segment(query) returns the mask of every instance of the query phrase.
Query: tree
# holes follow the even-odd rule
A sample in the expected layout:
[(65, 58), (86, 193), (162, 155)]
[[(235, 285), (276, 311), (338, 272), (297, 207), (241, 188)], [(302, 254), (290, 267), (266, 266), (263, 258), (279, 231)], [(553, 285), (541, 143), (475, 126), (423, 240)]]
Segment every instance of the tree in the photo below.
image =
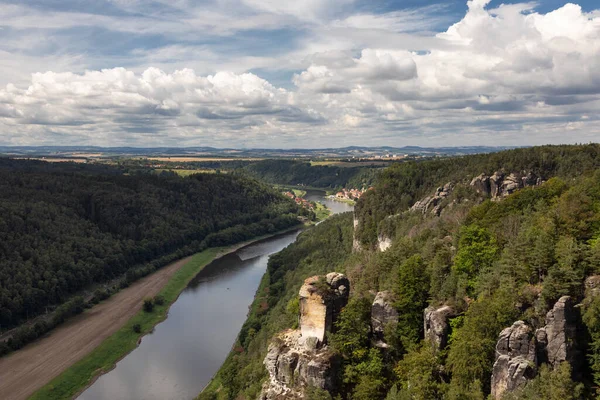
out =
[(405, 348), (412, 344), (417, 343), (422, 334), (423, 329), (422, 314), (427, 305), (429, 289), (429, 278), (427, 275), (425, 266), (421, 256), (417, 255), (411, 257), (401, 264), (398, 274), (399, 274), (398, 299), (395, 305), (399, 312), (398, 333)]
[(454, 260), (454, 272), (467, 276), (468, 288), (468, 292), (472, 293), (476, 277), (480, 271), (491, 268), (497, 258), (499, 249), (495, 239), (490, 234), (486, 229), (474, 225), (470, 225), (461, 229), (458, 252)]

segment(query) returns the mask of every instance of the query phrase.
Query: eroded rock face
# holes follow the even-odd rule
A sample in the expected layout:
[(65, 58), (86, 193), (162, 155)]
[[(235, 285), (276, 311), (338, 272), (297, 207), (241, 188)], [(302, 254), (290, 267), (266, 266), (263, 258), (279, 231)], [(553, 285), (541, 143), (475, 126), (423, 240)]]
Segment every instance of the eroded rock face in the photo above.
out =
[(570, 363), (574, 372), (579, 368), (581, 361), (579, 355), (577, 335), (578, 312), (574, 307), (573, 301), (570, 296), (563, 296), (557, 301), (552, 310), (547, 313), (545, 321), (547, 326), (536, 330), (536, 337), (540, 345), (541, 358), (546, 361), (554, 367), (565, 361)]
[(385, 327), (390, 324), (398, 324), (398, 313), (393, 304), (394, 300), (390, 292), (386, 291), (376, 293), (376, 295), (371, 310), (371, 324), (374, 337), (383, 343)]
[(432, 307), (426, 308), (424, 312), (424, 327), (425, 339), (429, 341), (433, 345), (436, 350), (444, 349), (447, 344), (449, 329), (449, 319), (457, 315), (452, 307), (446, 305), (438, 308)]
[(392, 244), (392, 239), (382, 234), (378, 236), (378, 250), (382, 252), (387, 250)]
[(589, 276), (585, 281), (585, 293), (586, 297), (592, 297), (597, 296), (600, 292), (600, 275), (595, 275), (593, 276)]
[(437, 188), (436, 193), (421, 200), (417, 202), (411, 207), (411, 211), (416, 211), (424, 213), (430, 212), (435, 215), (440, 215), (442, 208), (442, 201), (448, 197), (451, 194), (454, 187), (452, 183), (448, 183), (442, 187)]
[(345, 275), (333, 272), (327, 275), (324, 281), (324, 286), (319, 284), (321, 277), (315, 276), (306, 279), (300, 290), (299, 296), (300, 310), (300, 327), (303, 338), (316, 337), (319, 343), (324, 342), (326, 332), (330, 332), (333, 326), (334, 321), (341, 310), (347, 303), (349, 295), (349, 282)]
[(362, 247), (360, 242), (357, 238), (356, 236), (356, 232), (359, 225), (359, 221), (355, 216), (353, 219), (353, 252), (358, 252), (362, 250)]
[(522, 321), (517, 321), (509, 328), (504, 329), (501, 333), (496, 348), (496, 359), (493, 370), (492, 383), (492, 398), (499, 399), (505, 391), (511, 391), (524, 384), (535, 376), (538, 366), (543, 363), (547, 363), (554, 368), (564, 362), (569, 363), (575, 376), (577, 376), (581, 365), (581, 357), (577, 341), (577, 332), (579, 316), (570, 296), (563, 296), (557, 301), (552, 310), (547, 313), (545, 321), (546, 325), (533, 333), (533, 329)]
[(485, 195), (497, 200), (507, 196), (513, 193), (517, 190), (525, 187), (536, 186), (542, 184), (542, 179), (530, 172), (521, 174), (519, 173), (510, 173), (508, 175), (501, 171), (497, 171), (490, 177), (484, 174), (482, 174), (472, 179), (470, 186), (474, 188), (477, 192)]
[(304, 399), (304, 390), (309, 386), (332, 391), (335, 387), (335, 380), (333, 374), (334, 368), (339, 361), (338, 357), (326, 346), (317, 348), (304, 338), (299, 330), (289, 330), (277, 336), (270, 344), (264, 364), (269, 374), (269, 380), (264, 386), (259, 399), (267, 400), (294, 399)]
[(512, 391), (535, 377), (537, 364), (536, 352), (536, 340), (531, 327), (527, 325), (522, 321), (517, 321), (510, 327), (505, 329), (500, 333), (496, 348), (496, 359), (494, 364), (491, 385), (491, 394), (493, 399), (500, 399), (503, 394), (508, 391)]

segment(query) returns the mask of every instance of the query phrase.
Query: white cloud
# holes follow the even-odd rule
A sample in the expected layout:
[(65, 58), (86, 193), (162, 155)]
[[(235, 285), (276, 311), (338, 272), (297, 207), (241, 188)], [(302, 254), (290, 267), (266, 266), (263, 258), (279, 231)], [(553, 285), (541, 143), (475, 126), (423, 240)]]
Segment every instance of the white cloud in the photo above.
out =
[[(7, 37), (0, 46), (2, 83), (16, 83), (0, 90), (0, 142), (36, 144), (70, 136), (80, 143), (177, 144), (300, 146), (359, 144), (468, 144), (472, 142), (495, 144), (534, 144), (546, 141), (600, 139), (600, 19), (599, 11), (585, 13), (578, 5), (568, 4), (544, 15), (535, 11), (536, 3), (509, 4), (490, 9), (488, 0), (468, 0), (468, 11), (461, 20), (451, 25), (441, 6), (385, 12), (352, 12), (353, 0), (283, 2), (272, 0), (217, 0), (201, 8), (183, 0), (158, 0), (172, 11), (164, 15), (147, 9), (140, 0), (112, 0), (113, 4), (129, 12), (123, 17), (70, 12), (41, 12), (25, 6), (0, 5), (1, 25), (21, 34)], [(61, 45), (53, 35), (38, 41), (45, 31), (84, 25), (136, 35), (165, 34), (179, 38), (158, 48), (139, 48), (112, 60), (126, 60), (132, 67), (84, 71), (92, 60), (87, 55), (61, 51), (38, 58), (17, 47), (22, 42), (31, 47), (50, 48)], [(299, 37), (262, 55), (197, 43), (190, 39), (200, 35), (225, 36), (256, 29), (279, 29), (284, 27), (296, 29)], [(247, 70), (285, 71), (294, 85), (285, 90)], [(436, 35), (429, 31), (444, 21), (449, 27)]]

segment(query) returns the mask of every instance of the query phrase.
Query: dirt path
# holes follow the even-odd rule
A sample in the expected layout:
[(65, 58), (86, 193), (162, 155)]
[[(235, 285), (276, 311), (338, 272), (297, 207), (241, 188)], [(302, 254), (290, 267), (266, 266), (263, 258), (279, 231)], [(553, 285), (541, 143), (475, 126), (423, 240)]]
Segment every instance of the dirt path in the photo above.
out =
[(18, 400), (25, 399), (93, 350), (107, 338), (118, 330), (141, 309), (144, 298), (156, 296), (177, 270), (191, 259), (188, 257), (169, 265), (142, 279), (103, 302), (56, 329), (47, 336), (0, 360), (0, 400)]

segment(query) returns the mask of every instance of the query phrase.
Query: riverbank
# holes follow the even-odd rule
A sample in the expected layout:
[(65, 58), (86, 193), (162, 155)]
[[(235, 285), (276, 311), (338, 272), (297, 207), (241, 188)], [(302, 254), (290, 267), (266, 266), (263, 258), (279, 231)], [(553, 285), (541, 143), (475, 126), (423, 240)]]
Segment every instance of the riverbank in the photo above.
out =
[[(294, 227), (284, 231), (262, 236), (248, 241), (224, 248), (211, 248), (195, 255), (175, 262), (140, 280), (60, 327), (49, 335), (0, 360), (0, 398), (7, 400), (25, 399), (32, 395), (32, 399), (60, 399), (71, 398), (90, 384), (103, 373), (113, 368), (120, 359), (136, 348), (141, 338), (166, 317), (170, 306), (193, 277), (207, 265), (214, 260), (249, 244), (299, 227)], [(144, 313), (141, 309), (143, 298), (152, 297), (160, 294), (166, 301), (162, 306), (157, 305), (152, 313)], [(140, 333), (135, 333), (132, 327), (138, 323), (141, 328)]]

